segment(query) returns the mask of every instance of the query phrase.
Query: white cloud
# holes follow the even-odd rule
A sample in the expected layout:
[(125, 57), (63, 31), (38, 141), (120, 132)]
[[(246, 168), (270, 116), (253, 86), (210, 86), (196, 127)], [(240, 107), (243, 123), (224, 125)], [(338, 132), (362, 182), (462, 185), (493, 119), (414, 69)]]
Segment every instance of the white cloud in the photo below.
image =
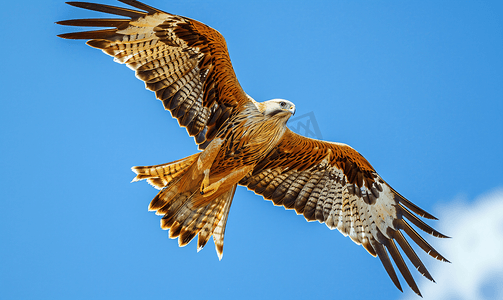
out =
[[(479, 197), (473, 202), (469, 202), (457, 200), (442, 207), (437, 216), (440, 221), (436, 224), (442, 233), (452, 236), (452, 239), (434, 241), (429, 239), (438, 251), (453, 263), (450, 264), (430, 261), (426, 256), (423, 260), (428, 267), (437, 284), (418, 278), (418, 285), (425, 299), (461, 299), (466, 300), (503, 299), (503, 189), (501, 188)], [(403, 298), (416, 300), (420, 298), (411, 293)]]

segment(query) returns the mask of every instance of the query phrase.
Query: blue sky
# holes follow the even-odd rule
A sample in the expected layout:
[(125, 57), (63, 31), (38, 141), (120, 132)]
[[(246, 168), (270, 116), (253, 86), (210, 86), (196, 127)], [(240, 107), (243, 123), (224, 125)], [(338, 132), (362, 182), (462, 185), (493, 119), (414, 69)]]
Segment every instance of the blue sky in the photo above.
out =
[[(0, 299), (172, 299), (204, 297), (211, 299), (295, 299), (324, 297), (328, 299), (402, 299), (410, 294), (397, 291), (379, 261), (339, 233), (281, 208), (241, 187), (236, 193), (228, 219), (223, 260), (219, 261), (211, 242), (197, 254), (195, 242), (181, 249), (159, 226), (159, 217), (146, 210), (156, 191), (144, 182), (131, 184), (133, 165), (161, 164), (195, 153), (194, 142), (128, 68), (80, 41), (61, 40), (55, 35), (72, 30), (53, 23), (58, 20), (102, 16), (53, 1), (10, 1), (3, 4), (1, 57), (0, 166)], [(295, 102), (299, 116), (313, 111), (324, 140), (348, 143), (365, 156), (384, 179), (399, 192), (423, 208), (444, 219), (429, 223), (455, 238), (434, 242), (454, 262), (450, 265), (422, 256), (437, 283), (423, 283), (416, 274), (421, 290), (469, 300), (468, 294), (448, 294), (467, 284), (442, 274), (456, 272), (475, 285), (474, 299), (499, 295), (496, 278), (503, 278), (503, 265), (490, 262), (503, 245), (484, 244), (493, 237), (503, 237), (499, 214), (490, 215), (490, 208), (502, 203), (503, 169), (503, 2), (495, 1), (204, 1), (151, 0), (146, 3), (172, 13), (194, 18), (219, 30), (226, 39), (235, 71), (245, 91), (259, 101), (280, 97)], [(485, 262), (470, 267), (465, 263), (476, 257), (487, 258)], [(478, 230), (459, 230), (461, 220)], [(105, 4), (119, 5), (117, 1), (103, 0)], [(471, 252), (469, 245), (482, 245)], [(470, 280), (478, 272), (480, 281)]]

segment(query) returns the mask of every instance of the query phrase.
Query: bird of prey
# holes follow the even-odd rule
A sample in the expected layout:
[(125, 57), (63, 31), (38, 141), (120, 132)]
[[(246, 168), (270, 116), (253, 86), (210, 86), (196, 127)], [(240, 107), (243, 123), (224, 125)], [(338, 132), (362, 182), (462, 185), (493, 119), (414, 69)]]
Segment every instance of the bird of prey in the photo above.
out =
[(119, 0), (135, 9), (83, 2), (67, 2), (73, 6), (120, 16), (123, 18), (79, 19), (56, 22), (60, 25), (102, 27), (106, 29), (60, 34), (63, 39), (86, 39), (88, 45), (99, 49), (136, 72), (136, 77), (144, 82), (147, 89), (153, 91), (164, 107), (195, 140), (201, 152), (166, 164), (132, 167), (137, 176), (132, 181), (144, 180), (160, 190), (150, 204), (148, 209), (162, 216), (161, 227), (169, 230), (169, 238), (177, 238), (180, 246), (186, 245), (197, 235), (198, 251), (213, 237), (218, 257), (222, 258), (225, 227), (229, 211), (237, 185), (244, 186), (274, 203), (304, 216), (306, 220), (323, 222), (331, 229), (337, 229), (356, 243), (362, 245), (371, 255), (379, 257), (384, 267), (397, 288), (402, 290), (391, 259), (413, 291), (421, 294), (399, 250), (399, 246), (417, 270), (432, 282), (432, 277), (405, 237), (403, 232), (426, 253), (442, 261), (448, 261), (422, 238), (410, 224), (436, 237), (446, 237), (422, 221), (419, 217), (430, 219), (434, 217), (405, 198), (386, 183), (363, 156), (346, 144), (317, 140), (298, 135), (286, 127), (287, 120), (295, 113), (295, 106), (292, 102), (280, 99), (258, 102), (244, 92), (237, 79), (230, 60), (225, 40), (219, 32), (195, 20), (165, 12), (134, 0)]

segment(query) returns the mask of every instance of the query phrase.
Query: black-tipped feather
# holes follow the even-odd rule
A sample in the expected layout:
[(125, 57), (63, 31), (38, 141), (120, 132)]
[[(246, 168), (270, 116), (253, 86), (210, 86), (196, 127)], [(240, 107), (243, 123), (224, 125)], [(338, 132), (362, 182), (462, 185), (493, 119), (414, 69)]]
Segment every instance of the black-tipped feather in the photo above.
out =
[(91, 3), (85, 2), (65, 2), (68, 4), (77, 7), (91, 10), (106, 13), (119, 15), (128, 17), (133, 18), (138, 18), (147, 15), (147, 13), (120, 7), (111, 6), (102, 4)]
[(400, 204), (397, 208), (397, 212), (402, 215), (410, 221), (416, 226), (422, 230), (436, 237), (441, 238), (448, 238), (448, 236), (446, 236), (437, 231), (425, 223), (416, 216), (411, 213), (408, 209), (404, 207)]
[[(209, 240), (210, 236), (210, 235), (205, 232), (201, 231), (200, 231), (198, 235), (198, 249), (200, 249), (204, 248), (204, 247)], [(206, 225), (206, 222), (203, 223)]]
[(387, 249), (400, 272), (405, 280), (409, 286), (414, 292), (420, 296), (421, 296), (421, 294), (405, 262), (396, 245), (392, 239), (391, 238), (388, 242)]
[(425, 218), (430, 219), (438, 220), (437, 218), (427, 212), (408, 200), (400, 194), (393, 189), (392, 190), (395, 195), (397, 201), (404, 204), (405, 206), (418, 215)]
[(145, 4), (135, 0), (117, 0), (123, 3), (127, 4), (136, 8), (146, 11), (150, 13), (167, 13), (163, 11)]
[(72, 19), (74, 20), (69, 20), (59, 21), (55, 24), (71, 26), (92, 27), (117, 27), (115, 28), (124, 27), (124, 28), (129, 24), (130, 20), (128, 19)]
[(179, 239), (181, 240), (180, 245), (183, 246), (187, 245), (195, 237), (197, 233), (197, 231), (194, 231), (182, 230), (181, 235), (180, 233)]
[(176, 238), (179, 236), (182, 229), (182, 224), (177, 221), (174, 221), (172, 225), (170, 226), (169, 233), (169, 237), (172, 238)]
[(398, 224), (398, 228), (402, 229), (414, 242), (428, 254), (433, 257), (441, 261), (450, 262), (445, 258), (438, 252), (428, 243), (406, 222), (402, 219)]
[(389, 276), (397, 288), (402, 292), (403, 292), (402, 288), (399, 281), (395, 271), (392, 265), (388, 255), (383, 245), (378, 242), (374, 240), (374, 241), (371, 242), (372, 246), (376, 252), (383, 265)]
[(428, 279), (433, 282), (435, 282), (429, 272), (408, 242), (400, 231), (394, 231), (393, 236), (393, 237), (397, 242), (408, 258), (420, 273)]
[(180, 240), (179, 245), (184, 246), (190, 242), (198, 233), (197, 225), (199, 221), (201, 221), (209, 207), (208, 205), (198, 209), (194, 211), (187, 217), (183, 223), (183, 227), (180, 233)]
[(59, 37), (67, 39), (106, 39), (117, 35), (116, 30), (118, 29), (103, 29), (105, 30), (88, 31), (80, 32), (76, 32), (57, 35)]

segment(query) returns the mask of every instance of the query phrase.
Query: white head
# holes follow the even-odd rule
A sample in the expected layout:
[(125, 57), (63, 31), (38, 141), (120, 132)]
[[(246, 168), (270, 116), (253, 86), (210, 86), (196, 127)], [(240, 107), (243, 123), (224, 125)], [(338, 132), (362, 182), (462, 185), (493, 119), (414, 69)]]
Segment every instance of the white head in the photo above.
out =
[(283, 114), (287, 114), (289, 118), (290, 116), (295, 114), (295, 105), (290, 101), (282, 99), (273, 99), (260, 103), (259, 111), (260, 110), (263, 114), (265, 116), (274, 116), (280, 113)]

